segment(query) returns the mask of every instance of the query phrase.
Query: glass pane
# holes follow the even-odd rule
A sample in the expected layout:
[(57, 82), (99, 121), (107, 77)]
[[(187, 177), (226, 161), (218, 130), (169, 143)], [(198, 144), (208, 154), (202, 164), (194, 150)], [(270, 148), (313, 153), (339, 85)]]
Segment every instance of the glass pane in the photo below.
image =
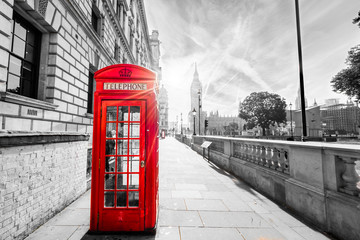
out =
[(22, 78), (26, 79), (30, 81), (32, 80), (32, 75), (31, 64), (27, 63), (24, 60), (23, 64), (22, 73)]
[(31, 45), (27, 44), (26, 44), (25, 59), (30, 62), (34, 62), (33, 61), (34, 48)]
[(109, 138), (116, 138), (116, 123), (106, 123), (106, 137)]
[(126, 192), (117, 192), (117, 207), (126, 207)]
[(106, 140), (106, 150), (105, 154), (108, 155), (115, 155), (115, 140)]
[(28, 30), (27, 33), (27, 43), (31, 44), (33, 47), (35, 44), (35, 33), (31, 31)]
[(129, 174), (129, 189), (139, 189), (139, 174)]
[(126, 123), (119, 123), (118, 126), (118, 138), (123, 138), (128, 136), (128, 124)]
[(114, 207), (114, 196), (115, 196), (114, 192), (109, 192), (105, 191), (104, 196), (104, 206), (107, 207)]
[(105, 185), (104, 189), (109, 190), (115, 189), (115, 174), (105, 174)]
[(20, 92), (20, 77), (12, 75), (13, 74), (9, 74), (8, 77), (7, 90), (10, 92), (19, 94)]
[(26, 40), (26, 34), (27, 30), (22, 26), (21, 27), (20, 23), (16, 22), (15, 25), (15, 34), (20, 38), (24, 40)]
[(105, 171), (108, 172), (114, 172), (115, 170), (115, 157), (105, 157)]
[(138, 140), (130, 140), (129, 153), (129, 155), (139, 155), (139, 145), (140, 141)]
[(129, 157), (129, 172), (139, 172), (139, 158), (138, 156), (136, 157)]
[(117, 174), (117, 189), (127, 189), (127, 174)]
[(116, 121), (116, 111), (117, 107), (115, 106), (108, 106), (107, 109), (106, 117), (106, 121)]
[(140, 137), (140, 124), (138, 123), (131, 123), (130, 126), (130, 138), (136, 138)]
[(130, 109), (130, 121), (140, 121), (140, 107), (138, 106), (131, 106)]
[(127, 146), (128, 140), (118, 140), (117, 143), (118, 141), (117, 150), (117, 155), (127, 155)]
[(25, 41), (22, 40), (16, 36), (14, 36), (13, 45), (13, 50), (12, 52), (16, 54), (22, 58), (24, 58), (25, 50)]
[(139, 192), (129, 192), (129, 207), (138, 207), (139, 205)]
[(119, 106), (119, 114), (118, 121), (128, 121), (128, 106)]
[(23, 78), (21, 82), (21, 89), (20, 91), (23, 96), (25, 96), (32, 97), (33, 91), (33, 87), (32, 82), (28, 79)]
[(118, 157), (117, 160), (117, 165), (118, 163), (117, 167), (118, 165), (117, 170), (119, 172), (127, 172), (127, 157)]
[(21, 66), (21, 60), (13, 56), (10, 56), (9, 68), (9, 72), (18, 76), (20, 76)]

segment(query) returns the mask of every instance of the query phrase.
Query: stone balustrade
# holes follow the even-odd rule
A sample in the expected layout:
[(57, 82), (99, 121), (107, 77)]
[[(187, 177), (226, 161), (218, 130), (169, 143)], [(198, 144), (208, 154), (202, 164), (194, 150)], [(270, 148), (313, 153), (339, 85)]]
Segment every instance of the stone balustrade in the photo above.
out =
[(238, 138), (211, 136), (193, 136), (192, 144), (186, 143), (200, 154), (204, 154), (201, 144), (205, 141), (213, 142), (205, 154), (215, 164), (245, 181), (253, 187), (278, 203), (286, 206), (306, 221), (310, 222), (341, 239), (360, 239), (360, 229), (358, 225), (360, 221), (360, 180), (359, 176), (360, 168), (360, 146), (319, 142), (299, 142), (272, 140)]

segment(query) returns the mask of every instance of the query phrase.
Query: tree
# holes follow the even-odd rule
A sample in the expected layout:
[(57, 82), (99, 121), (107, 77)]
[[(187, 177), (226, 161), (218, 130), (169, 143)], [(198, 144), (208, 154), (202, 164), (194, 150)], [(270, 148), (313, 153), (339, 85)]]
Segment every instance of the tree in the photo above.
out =
[(359, 10), (358, 15), (357, 17), (353, 19), (353, 24), (358, 24), (359, 28), (360, 26), (360, 12)]
[[(350, 97), (354, 97), (359, 100), (360, 98), (360, 44), (350, 49), (349, 54), (345, 62), (348, 66), (347, 68), (342, 70), (333, 77), (331, 81), (333, 89), (333, 91), (346, 94)], [(360, 10), (357, 17), (353, 19), (353, 24), (357, 24), (360, 28)]]
[(350, 97), (355, 97), (360, 100), (360, 44), (350, 49), (349, 54), (345, 62), (348, 66), (347, 68), (342, 70), (333, 77), (331, 81), (333, 89), (333, 91), (346, 94)]
[(286, 123), (286, 110), (285, 112), (286, 105), (286, 101), (277, 94), (265, 92), (253, 92), (248, 96), (240, 103), (239, 110), (239, 117), (244, 119), (247, 123), (246, 124), (247, 128), (253, 128), (257, 126), (261, 127), (263, 131), (263, 135), (265, 135), (265, 129), (267, 129), (271, 126), (279, 125), (281, 123)]

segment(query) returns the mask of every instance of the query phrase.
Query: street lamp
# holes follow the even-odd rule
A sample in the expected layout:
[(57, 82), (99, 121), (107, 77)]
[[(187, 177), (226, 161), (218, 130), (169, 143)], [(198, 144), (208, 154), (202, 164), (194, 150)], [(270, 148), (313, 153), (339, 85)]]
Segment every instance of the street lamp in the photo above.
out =
[(196, 135), (195, 130), (195, 120), (196, 112), (195, 107), (192, 112), (192, 113), (194, 117), (194, 128), (193, 135)]
[(183, 134), (182, 123), (183, 121), (182, 116), (182, 112), (181, 115), (181, 135)]
[(201, 134), (201, 130), (200, 126), (201, 120), (201, 110), (200, 112), (201, 104), (201, 92), (199, 88), (198, 93), (199, 103), (198, 101), (199, 105), (198, 107), (199, 111), (199, 136)]
[(293, 138), (293, 134), (292, 121), (292, 108), (291, 110), (292, 106), (291, 101), (289, 105), (290, 109), (290, 122), (291, 132), (290, 130), (291, 134), (292, 139)]
[(305, 102), (304, 85), (303, 72), (302, 53), (301, 40), (300, 23), (299, 4), (298, 0), (295, 0), (296, 23), (297, 31), (298, 52), (299, 62), (299, 69), (300, 87), (301, 105), (302, 119), (303, 131), (302, 138), (303, 142), (305, 140), (307, 136), (306, 121), (306, 115)]

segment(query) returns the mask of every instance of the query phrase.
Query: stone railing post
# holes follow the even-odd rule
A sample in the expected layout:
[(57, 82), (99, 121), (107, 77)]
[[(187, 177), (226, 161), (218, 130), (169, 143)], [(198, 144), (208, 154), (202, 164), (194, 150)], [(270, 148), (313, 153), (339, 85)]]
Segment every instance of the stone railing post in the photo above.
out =
[(342, 161), (345, 169), (341, 176), (343, 182), (343, 186), (338, 189), (342, 192), (352, 195), (356, 196), (359, 195), (360, 191), (357, 185), (360, 180), (360, 178), (355, 169), (355, 164), (356, 158), (348, 157), (341, 157), (343, 156), (339, 157)]

